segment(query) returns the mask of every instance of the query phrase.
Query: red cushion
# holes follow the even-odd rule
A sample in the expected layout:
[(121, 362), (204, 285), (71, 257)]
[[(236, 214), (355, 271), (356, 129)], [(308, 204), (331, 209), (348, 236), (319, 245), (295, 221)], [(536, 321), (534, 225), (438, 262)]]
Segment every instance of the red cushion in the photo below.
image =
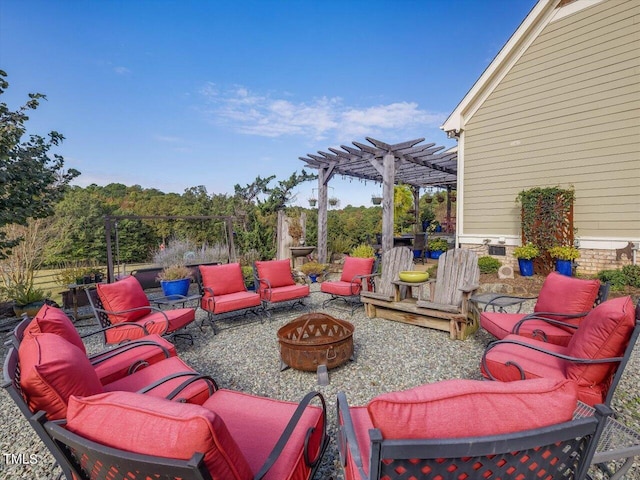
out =
[[(356, 437), (356, 441), (361, 456), (362, 466), (364, 471), (368, 476), (370, 464), (370, 451), (371, 443), (369, 435), (369, 430), (374, 428), (370, 417), (366, 407), (350, 407), (349, 409), (354, 427)], [(355, 464), (349, 450), (347, 450), (347, 464), (345, 467), (345, 479), (361, 479), (358, 468)]]
[[(121, 311), (150, 305), (142, 287), (136, 278), (132, 276), (128, 276), (114, 283), (107, 284), (103, 283), (97, 284), (96, 288), (105, 310), (112, 311)], [(118, 315), (108, 315), (112, 324), (128, 321), (134, 321), (150, 313), (150, 309), (142, 309)]]
[(25, 330), (24, 334), (50, 333), (58, 335), (79, 348), (84, 353), (86, 353), (85, 345), (70, 319), (61, 309), (44, 304)]
[[(284, 259), (285, 260), (262, 261), (256, 261), (255, 264), (258, 276), (261, 279), (265, 279), (269, 281), (272, 288), (284, 286), (295, 285), (295, 282), (292, 275), (290, 260)], [(260, 289), (265, 288), (265, 284), (261, 284)]]
[(201, 274), (203, 287), (207, 287), (212, 289), (215, 296), (246, 291), (241, 267), (239, 263), (232, 263), (228, 264), (205, 266), (203, 265), (199, 266)]
[(252, 478), (251, 470), (221, 418), (213, 412), (199, 406), (179, 403), (161, 399), (142, 397), (138, 394), (126, 392), (113, 392), (86, 398), (73, 397), (70, 402), (66, 428), (79, 435), (105, 445), (136, 453), (184, 460), (188, 460), (197, 452), (204, 453), (204, 461), (213, 478), (247, 480)]
[[(151, 385), (160, 380), (182, 372), (196, 372), (179, 357), (175, 356), (160, 361), (149, 366), (130, 375), (121, 378), (108, 384), (104, 385), (103, 390), (107, 392), (120, 391), (137, 392)], [(189, 403), (202, 404), (205, 400), (209, 398), (209, 384), (202, 380), (193, 383), (185, 388), (174, 400), (181, 399)], [(189, 378), (188, 376), (180, 376), (169, 380), (154, 388), (145, 393), (145, 395), (164, 398), (176, 388)]]
[[(187, 325), (195, 319), (195, 308), (181, 308), (179, 309), (168, 309), (161, 312), (157, 311), (131, 322), (144, 326), (149, 334), (156, 334), (160, 335), (173, 332)], [(123, 341), (138, 339), (145, 335), (144, 330), (138, 327), (130, 326), (118, 326), (120, 327), (110, 329), (105, 332), (106, 343), (120, 343)]]
[(153, 345), (142, 344), (136, 341), (130, 342), (90, 357), (91, 362), (99, 379), (103, 385), (113, 382), (127, 375), (133, 366), (136, 370), (145, 366), (139, 363), (154, 364), (167, 358), (166, 350), (169, 356), (176, 356), (177, 353), (174, 345), (158, 335), (149, 335), (143, 338), (147, 342), (153, 342)]
[[(600, 283), (598, 279), (590, 280), (580, 279), (563, 275), (556, 272), (552, 272), (546, 278), (540, 291), (536, 304), (534, 308), (534, 312), (539, 312), (576, 313), (587, 312), (592, 309), (600, 287)], [(572, 319), (567, 319), (560, 317), (557, 319), (577, 325), (581, 322), (582, 318)]]
[[(297, 407), (296, 403), (281, 401), (223, 389), (218, 391), (202, 405), (215, 412), (223, 419), (231, 435), (236, 441), (254, 474), (256, 474), (267, 458)], [(272, 480), (307, 479), (310, 471), (304, 460), (303, 453), (306, 433), (309, 428), (315, 428), (309, 440), (310, 459), (315, 459), (319, 448), (322, 429), (322, 410), (314, 405), (306, 409), (279, 458), (263, 479)]]
[(45, 410), (49, 419), (60, 419), (66, 416), (68, 399), (72, 395), (88, 396), (103, 392), (102, 386), (86, 354), (77, 347), (56, 334), (44, 333), (26, 336), (19, 346), (20, 378), (20, 384), (27, 397), (29, 407), (34, 413), (40, 410)]
[[(534, 336), (534, 330), (542, 330), (545, 334), (548, 343), (566, 346), (571, 338), (575, 330), (569, 331), (563, 328), (547, 323), (542, 320), (530, 320), (523, 323), (519, 330), (518, 335), (530, 338), (542, 339), (540, 335)], [(498, 339), (502, 339), (511, 334), (517, 322), (526, 316), (525, 314), (517, 314), (494, 312), (481, 312), (480, 321), (480, 325), (491, 334)]]
[[(603, 358), (622, 357), (624, 353), (634, 328), (635, 312), (631, 298), (627, 296), (606, 301), (594, 308), (586, 317), (572, 338), (567, 348), (568, 354), (573, 357), (598, 359)], [(601, 383), (607, 378), (609, 373), (613, 371), (618, 367), (619, 363), (584, 365), (571, 363), (567, 366), (566, 373), (567, 378), (573, 379), (580, 385), (592, 385)]]
[(310, 287), (307, 285), (298, 285), (294, 284), (294, 285), (280, 287), (267, 290), (262, 292), (262, 298), (271, 303), (275, 303), (292, 300), (303, 298), (310, 294)]
[(341, 296), (346, 296), (359, 295), (362, 287), (360, 283), (354, 283), (343, 281), (329, 281), (321, 283), (321, 292)]
[(455, 438), (509, 433), (551, 425), (571, 420), (577, 399), (575, 382), (541, 379), (505, 383), (468, 380), (449, 380), (421, 386), (409, 390), (381, 395), (371, 401), (367, 407), (374, 426), (380, 429), (385, 439), (414, 438)]
[(215, 300), (205, 294), (201, 301), (201, 306), (203, 310), (217, 314), (260, 306), (261, 302), (260, 296), (254, 292), (249, 292), (245, 290), (245, 291), (218, 296), (215, 296)]
[(354, 277), (358, 275), (368, 275), (372, 273), (374, 258), (345, 257), (345, 260), (342, 273), (340, 280), (342, 281), (349, 282), (353, 281)]

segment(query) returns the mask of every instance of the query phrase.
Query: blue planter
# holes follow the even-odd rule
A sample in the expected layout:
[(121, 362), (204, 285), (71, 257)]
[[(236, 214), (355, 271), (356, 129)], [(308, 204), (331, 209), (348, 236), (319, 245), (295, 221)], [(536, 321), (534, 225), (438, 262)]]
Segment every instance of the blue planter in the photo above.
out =
[(413, 249), (413, 254), (414, 258), (421, 258), (423, 251), (424, 250), (418, 249)]
[(308, 274), (308, 276), (312, 283), (317, 283), (317, 279), (318, 275), (316, 274)]
[(533, 261), (529, 259), (518, 259), (518, 263), (521, 276), (532, 276), (533, 274)]
[(168, 297), (175, 295), (187, 296), (191, 280), (190, 278), (183, 278), (185, 279), (173, 280), (168, 281), (164, 280), (160, 282), (164, 295)]
[(430, 258), (433, 259), (437, 259), (445, 252), (441, 251), (430, 251)]
[(564, 260), (556, 259), (556, 271), (561, 274), (567, 276), (572, 276), (572, 261), (568, 260)]

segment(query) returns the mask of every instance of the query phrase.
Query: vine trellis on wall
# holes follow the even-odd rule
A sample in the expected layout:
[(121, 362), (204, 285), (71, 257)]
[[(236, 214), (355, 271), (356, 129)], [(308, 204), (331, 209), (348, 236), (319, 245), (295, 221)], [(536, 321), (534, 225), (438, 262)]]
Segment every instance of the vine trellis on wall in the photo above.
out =
[(515, 200), (521, 204), (521, 236), (523, 245), (530, 242), (537, 246), (542, 254), (534, 260), (536, 271), (545, 275), (554, 269), (554, 263), (547, 250), (555, 245), (573, 245), (574, 240), (573, 209), (575, 194), (573, 188), (565, 189), (557, 187), (548, 187), (544, 188), (536, 187), (531, 189), (521, 191)]

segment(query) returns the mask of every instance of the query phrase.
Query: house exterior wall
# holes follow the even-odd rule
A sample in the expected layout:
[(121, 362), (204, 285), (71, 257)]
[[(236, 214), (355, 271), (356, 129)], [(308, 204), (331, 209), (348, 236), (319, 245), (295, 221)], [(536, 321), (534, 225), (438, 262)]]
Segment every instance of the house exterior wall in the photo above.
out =
[[(544, 28), (482, 104), (464, 122), (459, 154), (464, 179), (459, 238), (461, 244), (477, 244), (484, 237), (493, 240), (499, 238), (508, 245), (518, 244), (520, 237), (520, 210), (514, 199), (520, 191), (534, 187), (557, 186), (575, 188), (574, 223), (581, 248), (592, 251), (588, 258), (610, 257), (612, 250), (640, 240), (640, 4), (634, 0), (608, 0), (550, 22)], [(591, 262), (597, 270), (600, 263), (616, 268), (607, 261)]]

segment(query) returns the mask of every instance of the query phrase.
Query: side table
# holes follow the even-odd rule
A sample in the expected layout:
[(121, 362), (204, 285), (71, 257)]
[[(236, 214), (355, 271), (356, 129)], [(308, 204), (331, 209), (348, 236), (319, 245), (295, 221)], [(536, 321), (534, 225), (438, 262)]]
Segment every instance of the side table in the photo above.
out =
[(505, 308), (511, 306), (518, 305), (518, 309), (516, 313), (520, 313), (522, 305), (525, 301), (534, 299), (537, 297), (518, 297), (495, 293), (484, 293), (471, 296), (469, 300), (477, 309), (479, 304), (485, 304), (483, 311), (486, 311), (489, 306), (493, 307), (493, 311), (496, 311), (496, 307), (500, 313), (505, 313)]
[(150, 298), (150, 302), (156, 304), (158, 308), (162, 308), (163, 306), (169, 308), (185, 308), (189, 302), (196, 302), (196, 309), (199, 304), (199, 300), (201, 299), (202, 295), (196, 294), (186, 296), (178, 295), (173, 295), (162, 297), (154, 298)]
[[(422, 286), (428, 284), (429, 280), (418, 282), (408, 282), (397, 280), (391, 282), (394, 287), (394, 301), (398, 302), (402, 300), (401, 289), (402, 286), (409, 288), (411, 290), (412, 288), (419, 287), (418, 296), (419, 299), (422, 299)], [(411, 295), (412, 297), (412, 290)]]

